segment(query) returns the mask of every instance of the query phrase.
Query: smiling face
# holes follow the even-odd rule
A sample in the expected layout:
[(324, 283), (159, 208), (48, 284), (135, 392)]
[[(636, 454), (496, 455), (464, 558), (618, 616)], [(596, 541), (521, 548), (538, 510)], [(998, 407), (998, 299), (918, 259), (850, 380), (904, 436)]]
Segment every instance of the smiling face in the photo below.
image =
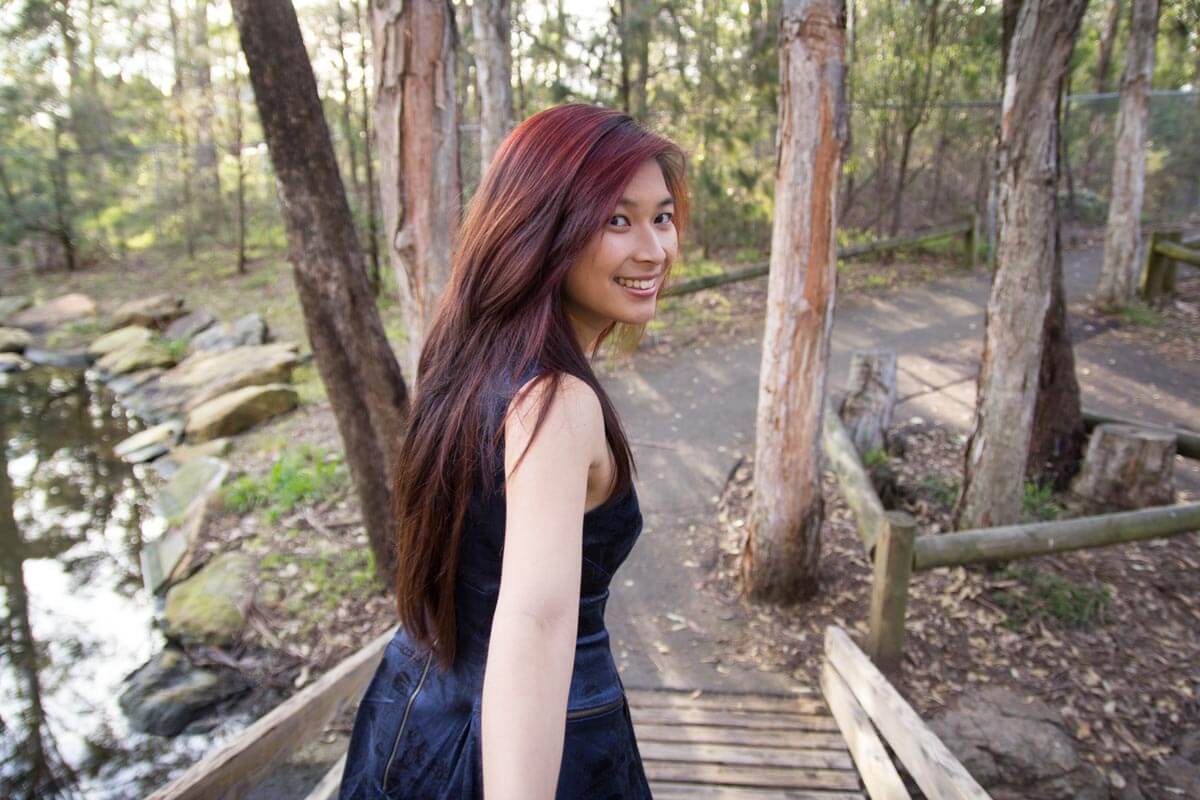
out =
[(653, 318), (665, 271), (677, 255), (677, 231), (672, 220), (675, 207), (660, 166), (653, 158), (642, 163), (626, 186), (620, 200), (603, 228), (592, 237), (568, 272), (565, 281), (565, 310), (585, 353), (590, 353), (593, 344), (602, 331), (615, 321), (635, 325), (645, 324)]

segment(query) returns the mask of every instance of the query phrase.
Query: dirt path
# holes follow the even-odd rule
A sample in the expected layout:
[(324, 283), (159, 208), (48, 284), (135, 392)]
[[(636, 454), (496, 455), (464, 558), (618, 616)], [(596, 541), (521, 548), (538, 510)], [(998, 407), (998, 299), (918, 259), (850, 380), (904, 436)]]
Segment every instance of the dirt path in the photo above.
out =
[[(709, 565), (698, 563), (697, 551), (713, 552), (716, 534), (716, 499), (741, 454), (752, 453), (762, 324), (741, 327), (753, 335), (717, 338), (664, 355), (641, 352), (631, 363), (614, 367), (604, 380), (621, 415), (641, 471), (636, 480), (646, 526), (636, 547), (615, 578), (606, 616), (625, 685), (785, 692), (802, 684), (803, 677), (721, 663), (721, 654), (756, 611), (733, 597), (719, 597), (699, 585)], [(829, 391), (841, 390), (852, 349), (888, 345), (899, 353), (897, 421), (919, 416), (967, 434), (971, 429), (990, 275), (981, 269), (923, 285), (840, 299), (835, 321)], [(1101, 256), (1098, 247), (1066, 252), (1064, 265), (1073, 340), (1085, 406), (1105, 413), (1196, 427), (1200, 414), (1200, 363), (1170, 363), (1086, 317), (1086, 295), (1095, 285)], [(1178, 459), (1177, 480), (1181, 500), (1200, 498), (1200, 463)]]

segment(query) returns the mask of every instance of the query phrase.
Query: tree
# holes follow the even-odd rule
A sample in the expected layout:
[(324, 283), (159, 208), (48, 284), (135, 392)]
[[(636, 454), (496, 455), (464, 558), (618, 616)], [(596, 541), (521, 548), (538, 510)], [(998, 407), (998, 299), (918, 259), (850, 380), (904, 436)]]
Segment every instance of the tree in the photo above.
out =
[(799, 600), (816, 593), (823, 511), (821, 434), (836, 278), (836, 197), (841, 153), (847, 125), (843, 88), (846, 19), (844, 0), (783, 0), (779, 37), (780, 105), (774, 217), (756, 429), (754, 492), (748, 535), (741, 557), (742, 590), (753, 599)]
[(508, 0), (473, 0), (472, 18), (476, 47), (475, 59), (480, 107), (480, 140), (481, 176), (485, 173), (494, 153), (513, 125), (511, 44)]
[(1128, 303), (1133, 297), (1139, 269), (1140, 222), (1145, 185), (1145, 168), (1150, 86), (1152, 80), (1159, 11), (1159, 0), (1134, 0), (1131, 4), (1131, 25), (1121, 86), (1111, 190), (1102, 268), (1095, 302), (1098, 309), (1112, 309)]
[(998, 211), (999, 233), (996, 271), (987, 310), (984, 348), (978, 381), (975, 426), (967, 444), (963, 488), (955, 507), (956, 526), (978, 528), (1014, 523), (1019, 517), (1043, 352), (1043, 335), (1056, 271), (1061, 269), (1057, 200), (1059, 99), (1062, 83), (1087, 0), (1026, 0), (1016, 13), (1006, 59), (1006, 76), (998, 145)]
[(233, 9), (276, 179), (287, 232), (289, 253), (309, 341), (335, 416), (359, 499), (378, 574), (390, 585), (394, 574), (391, 493), (396, 466), (394, 456), (408, 411), (408, 392), (377, 312), (313, 74), (294, 9), (289, 0), (234, 0)]
[(385, 236), (400, 292), (401, 308), (407, 324), (403, 371), (414, 384), (423, 341), (449, 276), (452, 239), (462, 211), (454, 60), (457, 41), (453, 8), (449, 0), (387, 0), (371, 4), (375, 101), (375, 129), (380, 159), (380, 190)]

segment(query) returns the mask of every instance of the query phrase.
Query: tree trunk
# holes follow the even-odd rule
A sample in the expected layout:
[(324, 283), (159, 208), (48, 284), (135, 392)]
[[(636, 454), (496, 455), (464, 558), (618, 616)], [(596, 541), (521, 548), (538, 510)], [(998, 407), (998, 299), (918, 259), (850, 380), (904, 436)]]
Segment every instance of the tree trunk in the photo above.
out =
[(232, 123), (233, 143), (231, 150), (235, 158), (236, 168), (236, 201), (237, 221), (236, 232), (237, 270), (239, 274), (246, 274), (246, 245), (245, 160), (243, 156), (244, 136), (244, 123), (241, 96), (242, 77), (236, 54), (231, 63), (232, 89), (230, 103), (232, 110)]
[(190, 137), (188, 131), (190, 116), (188, 105), (187, 82), (185, 78), (187, 58), (186, 43), (186, 32), (181, 29), (181, 22), (175, 11), (174, 0), (168, 0), (167, 6), (172, 47), (173, 73), (172, 98), (176, 130), (179, 137), (180, 150), (178, 155), (181, 179), (182, 221), (183, 234), (189, 259), (195, 259), (196, 232), (195, 213), (193, 206), (193, 168), (189, 147)]
[(394, 574), (391, 490), (395, 473), (395, 454), (408, 411), (408, 395), (403, 377), (387, 340), (363, 268), (362, 255), (295, 11), (289, 0), (234, 0), (233, 8), (275, 174), (288, 237), (289, 253), (310, 343), (336, 419), (357, 493), (379, 576), (390, 585)]
[(881, 349), (854, 351), (851, 358), (847, 390), (841, 404), (840, 416), (860, 456), (885, 447), (895, 402), (897, 358), (894, 351)]
[[(1121, 15), (1121, 0), (1110, 0), (1104, 28), (1101, 32), (1098, 54), (1093, 83), (1093, 90), (1097, 95), (1107, 91), (1111, 71), (1112, 55), (1118, 32)], [(1086, 187), (1091, 188), (1094, 162), (1102, 132), (1102, 124), (1105, 114), (1099, 110), (1092, 110), (1089, 128), (1089, 134), (1083, 164), (1080, 171), (1080, 181)]]
[(1176, 437), (1172, 432), (1113, 423), (1099, 424), (1092, 432), (1082, 470), (1071, 485), (1072, 503), (1087, 513), (1097, 514), (1171, 504), (1175, 502), (1174, 465), (1177, 449)]
[(476, 51), (475, 59), (480, 106), (480, 149), (481, 165), (480, 178), (484, 175), (496, 150), (513, 125), (511, 78), (512, 72), (510, 30), (508, 0), (475, 0), (472, 9)]
[(755, 488), (749, 528), (740, 563), (743, 590), (751, 599), (791, 601), (811, 596), (817, 591), (823, 506), (821, 480), (823, 455), (821, 446), (826, 377), (836, 286), (836, 196), (841, 151), (848, 123), (844, 97), (845, 0), (783, 0), (780, 31), (780, 109), (773, 234), (756, 429)]
[(380, 189), (385, 235), (400, 294), (401, 307), (407, 327), (407, 346), (403, 361), (404, 374), (414, 386), (423, 342), (450, 273), (452, 237), (459, 223), (461, 186), (454, 76), (454, 53), (457, 39), (453, 8), (448, 0), (383, 0), (371, 4), (375, 98), (375, 129), (380, 161)]
[(359, 179), (359, 172), (357, 160), (358, 150), (353, 122), (353, 100), (350, 82), (349, 65), (345, 45), (347, 22), (342, 0), (336, 0), (336, 9), (335, 14), (337, 29), (337, 38), (336, 47), (338, 54), (338, 62), (342, 101), (339, 105), (339, 114), (343, 137), (345, 141), (349, 168), (349, 182), (352, 187), (357, 201), (361, 203), (363, 191), (362, 183)]
[(361, 80), (360, 126), (363, 133), (363, 146), (367, 227), (367, 254), (369, 261), (369, 278), (373, 296), (378, 297), (382, 289), (380, 266), (376, 200), (377, 196), (372, 142), (371, 103), (368, 80), (368, 50), (364, 33), (363, 16), (360, 0), (354, 0), (356, 31), (359, 35), (360, 47), (359, 51)]
[(219, 224), (221, 207), (219, 169), (213, 123), (215, 108), (211, 75), (211, 62), (208, 40), (208, 0), (195, 0), (191, 22), (191, 50), (189, 55), (191, 64), (195, 136), (194, 164), (195, 168), (197, 197), (201, 219), (201, 229), (207, 232), (214, 232)]
[(1101, 310), (1112, 309), (1130, 302), (1137, 286), (1140, 227), (1145, 178), (1145, 157), (1150, 86), (1152, 78), (1159, 9), (1158, 0), (1133, 0), (1130, 32), (1120, 96), (1112, 177), (1112, 187), (1105, 240), (1104, 257), (1096, 298), (1096, 307)]
[(999, 173), (997, 266), (987, 310), (985, 340), (978, 381), (975, 428), (967, 444), (963, 489), (955, 508), (955, 524), (960, 528), (983, 528), (1016, 522), (1020, 513), (1043, 347), (1041, 335), (1029, 336), (1029, 331), (1043, 332), (1051, 302), (1055, 260), (1060, 257), (1057, 200), (1058, 96), (1087, 0), (1026, 0), (1020, 7), (1008, 52), (998, 148)]

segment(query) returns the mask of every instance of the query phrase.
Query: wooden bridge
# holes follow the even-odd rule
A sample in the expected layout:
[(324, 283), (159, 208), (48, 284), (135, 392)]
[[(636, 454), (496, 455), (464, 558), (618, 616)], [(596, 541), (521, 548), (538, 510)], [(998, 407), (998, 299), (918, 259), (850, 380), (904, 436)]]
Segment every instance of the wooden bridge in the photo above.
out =
[[(901, 800), (911, 796), (884, 745), (885, 740), (924, 797), (982, 800), (988, 796), (841, 628), (831, 627), (826, 632), (820, 691), (803, 688), (791, 695), (629, 687), (625, 688), (644, 765), (656, 800), (842, 800), (871, 797)], [(150, 800), (210, 800), (240, 797), (286, 760), (291, 752), (322, 731), (343, 704), (358, 701), (395, 629), (381, 636), (252, 725), (235, 738), (150, 796)], [(328, 800), (335, 797), (343, 768), (344, 756), (310, 792), (306, 800)]]

